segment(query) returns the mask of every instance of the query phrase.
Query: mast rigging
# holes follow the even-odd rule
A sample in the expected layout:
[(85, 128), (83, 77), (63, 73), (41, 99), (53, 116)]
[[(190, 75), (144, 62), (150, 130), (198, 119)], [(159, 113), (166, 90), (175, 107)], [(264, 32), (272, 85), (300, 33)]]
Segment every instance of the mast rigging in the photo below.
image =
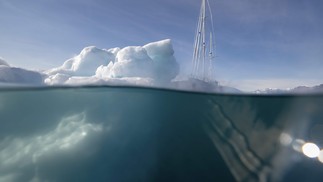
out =
[[(212, 81), (213, 75), (213, 61), (215, 57), (213, 35), (214, 29), (212, 13), (210, 5), (209, 0), (202, 0), (198, 22), (196, 32), (194, 44), (193, 56), (192, 61), (192, 68), (191, 77), (197, 79), (205, 81)], [(206, 30), (210, 33), (207, 37)], [(210, 41), (207, 46), (207, 38)], [(208, 23), (212, 26), (208, 26), (207, 22)], [(206, 16), (208, 12), (208, 17)]]

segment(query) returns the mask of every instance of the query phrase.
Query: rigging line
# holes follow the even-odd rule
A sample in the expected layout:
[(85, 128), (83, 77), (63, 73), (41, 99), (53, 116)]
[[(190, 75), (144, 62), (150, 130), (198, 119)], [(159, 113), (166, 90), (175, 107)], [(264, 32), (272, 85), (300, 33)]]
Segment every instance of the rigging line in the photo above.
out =
[[(200, 15), (198, 19), (197, 26), (196, 26), (197, 28), (195, 34), (195, 39), (193, 49), (194, 49), (193, 52), (192, 67), (191, 74), (194, 78), (196, 70), (196, 66), (197, 58), (196, 60), (198, 49), (197, 51), (198, 43), (199, 35), (198, 35), (200, 31), (199, 29), (200, 25)], [(201, 9), (200, 7), (200, 11), (201, 13)]]
[(203, 65), (202, 70), (203, 74), (202, 75), (203, 80), (205, 81), (206, 77), (205, 73), (206, 69), (205, 71), (206, 63), (205, 65), (206, 60), (206, 56), (205, 58), (206, 52), (206, 40), (205, 30), (206, 10), (206, 5), (205, 0), (203, 0), (203, 23), (202, 28), (203, 26), (202, 31), (203, 31), (202, 36), (203, 34), (202, 40), (203, 42), (202, 47), (203, 45), (202, 50), (203, 50), (202, 53), (202, 67)]
[[(209, 0), (206, 0), (207, 2), (210, 15), (212, 34), (215, 35), (215, 28), (213, 18), (213, 14), (210, 4)], [(213, 37), (212, 40), (213, 48), (216, 49), (216, 45), (214, 45), (214, 41), (215, 41)], [(216, 56), (216, 50), (214, 50), (214, 54), (213, 54), (215, 58)]]
[(204, 35), (203, 31), (204, 19), (203, 20), (205, 8), (205, 3), (202, 3), (200, 13), (199, 20), (199, 24), (198, 31), (199, 29), (198, 39), (198, 43), (196, 59), (197, 60), (196, 63), (196, 78), (199, 78), (201, 73), (200, 74), (200, 69), (202, 58), (201, 59), (202, 54), (201, 45), (203, 45), (203, 39)]
[[(215, 35), (215, 30), (213, 18), (213, 14), (211, 6), (209, 0), (206, 0), (207, 2), (208, 7), (210, 16), (211, 24), (211, 35)], [(210, 44), (212, 44), (212, 50), (209, 51), (212, 52), (212, 58), (210, 58), (210, 63), (211, 63), (213, 58), (216, 58), (216, 47), (215, 40), (214, 36), (211, 36)], [(214, 76), (212, 74), (213, 70), (214, 72), (213, 68), (213, 66), (210, 71), (211, 73), (209, 74), (213, 76), (210, 77)], [(209, 65), (212, 66), (212, 64)]]
[(211, 81), (213, 76), (212, 71), (213, 73), (213, 66), (212, 62), (213, 56), (213, 47), (212, 38), (213, 40), (212, 32), (210, 32), (210, 46), (209, 50), (210, 48), (209, 53), (209, 66), (208, 75), (209, 81)]
[(210, 5), (209, 0), (206, 0), (207, 2), (208, 7), (210, 15), (211, 22), (212, 34), (214, 34), (214, 29), (215, 31), (214, 27), (213, 16), (212, 10)]
[(195, 43), (194, 47), (193, 60), (193, 68), (192, 73), (193, 77), (198, 77), (198, 72), (200, 52), (200, 45), (201, 37), (202, 21), (201, 19), (203, 10), (203, 5), (202, 3), (200, 10), (200, 12), (198, 20), (198, 24), (196, 32)]

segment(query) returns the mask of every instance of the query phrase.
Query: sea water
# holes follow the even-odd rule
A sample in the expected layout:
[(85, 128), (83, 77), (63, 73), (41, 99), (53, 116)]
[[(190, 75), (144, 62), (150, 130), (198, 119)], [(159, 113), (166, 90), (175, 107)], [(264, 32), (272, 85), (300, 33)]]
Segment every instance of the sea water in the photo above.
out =
[[(323, 95), (243, 95), (213, 94), (133, 87), (67, 87), (65, 88), (36, 88), (2, 89), (0, 93), (0, 181), (18, 182), (33, 181), (140, 181), (318, 181), (322, 180), (323, 157), (318, 150), (323, 146)], [(310, 142), (318, 148), (308, 150), (315, 156), (308, 157), (304, 146)]]

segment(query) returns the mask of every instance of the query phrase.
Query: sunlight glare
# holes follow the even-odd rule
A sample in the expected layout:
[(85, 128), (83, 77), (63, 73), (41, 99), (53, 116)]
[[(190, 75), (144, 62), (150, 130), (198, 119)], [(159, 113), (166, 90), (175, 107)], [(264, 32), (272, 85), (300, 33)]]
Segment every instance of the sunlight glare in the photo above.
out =
[(318, 146), (316, 144), (312, 143), (306, 143), (302, 146), (302, 150), (303, 154), (310, 158), (314, 158), (319, 156), (320, 154), (320, 150)]

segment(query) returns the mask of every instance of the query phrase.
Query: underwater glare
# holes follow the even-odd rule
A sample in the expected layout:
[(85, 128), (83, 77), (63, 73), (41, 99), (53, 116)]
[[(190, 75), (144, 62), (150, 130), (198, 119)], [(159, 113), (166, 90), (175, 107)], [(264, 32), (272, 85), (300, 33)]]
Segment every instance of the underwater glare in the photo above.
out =
[(245, 95), (211, 94), (136, 87), (89, 87), (39, 88), (0, 89), (0, 182), (53, 181), (65, 182), (104, 181), (239, 181), (321, 181), (323, 177), (323, 154), (322, 150), (323, 138), (322, 132), (323, 124), (323, 95)]
[(320, 153), (320, 149), (319, 148), (316, 144), (311, 143), (307, 143), (302, 146), (302, 150), (304, 154), (305, 155), (310, 158), (314, 158), (318, 157)]

